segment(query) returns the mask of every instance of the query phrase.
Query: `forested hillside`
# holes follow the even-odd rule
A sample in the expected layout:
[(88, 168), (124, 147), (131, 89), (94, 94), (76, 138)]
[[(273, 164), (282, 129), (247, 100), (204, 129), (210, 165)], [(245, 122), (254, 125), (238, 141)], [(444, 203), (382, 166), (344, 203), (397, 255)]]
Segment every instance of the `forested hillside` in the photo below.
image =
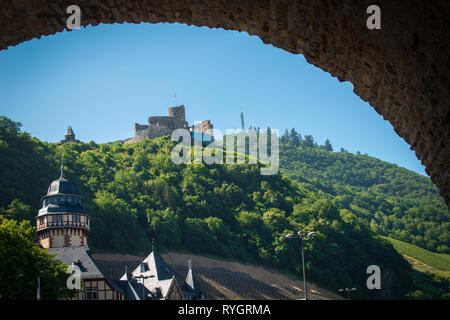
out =
[[(329, 183), (317, 177), (305, 176), (300, 166), (292, 175), (300, 184), (282, 175), (262, 176), (257, 165), (176, 165), (171, 161), (170, 152), (175, 143), (166, 137), (128, 145), (121, 144), (71, 143), (59, 145), (42, 142), (20, 131), (20, 125), (2, 116), (0, 122), (0, 207), (3, 215), (16, 220), (27, 219), (33, 221), (40, 205), (40, 197), (44, 195), (50, 182), (58, 177), (61, 155), (64, 151), (65, 176), (74, 182), (85, 199), (85, 206), (92, 219), (89, 246), (97, 251), (138, 254), (148, 254), (153, 238), (158, 248), (177, 249), (247, 262), (260, 263), (296, 274), (301, 270), (299, 241), (285, 238), (286, 234), (300, 230), (318, 232), (318, 236), (305, 242), (306, 267), (309, 279), (334, 291), (342, 287), (353, 286), (359, 288), (355, 297), (374, 298), (385, 296), (403, 298), (417, 289), (414, 284), (410, 266), (388, 241), (376, 236), (367, 221), (371, 212), (366, 199), (359, 203), (358, 197), (368, 194), (367, 199), (371, 199), (372, 193), (357, 188), (370, 188), (374, 185), (362, 187), (355, 182), (348, 186), (349, 193), (345, 194), (346, 183)], [(389, 290), (369, 291), (366, 287), (367, 267), (373, 264), (379, 265)], [(325, 157), (332, 152), (312, 149), (305, 153), (292, 148), (292, 152), (303, 154), (324, 153)], [(397, 207), (396, 197), (392, 196), (378, 201)], [(311, 161), (308, 166), (315, 167)]]
[(348, 210), (365, 221), (375, 233), (401, 240), (438, 253), (450, 253), (450, 212), (439, 194), (438, 190), (430, 179), (408, 170), (366, 155), (356, 154), (351, 154), (342, 149), (334, 153), (329, 139), (323, 146), (316, 145), (312, 136), (303, 137), (293, 129), (281, 136), (280, 153), (280, 166), (284, 174), (301, 183), (313, 184), (316, 190), (327, 194), (329, 199), (334, 199), (339, 206)]

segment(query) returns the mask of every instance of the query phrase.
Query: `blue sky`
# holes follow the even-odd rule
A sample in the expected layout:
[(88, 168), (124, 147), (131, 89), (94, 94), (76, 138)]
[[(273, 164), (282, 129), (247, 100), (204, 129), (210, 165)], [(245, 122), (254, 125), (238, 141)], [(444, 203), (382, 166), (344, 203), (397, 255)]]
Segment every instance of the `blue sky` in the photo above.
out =
[(302, 55), (295, 55), (262, 43), (259, 38), (243, 33), (175, 24), (115, 24), (89, 27), (32, 40), (0, 52), (0, 113), (22, 123), (21, 129), (42, 140), (56, 142), (63, 139), (67, 127), (71, 124), (78, 139), (87, 142), (91, 140), (101, 143), (132, 137), (134, 122), (145, 124), (150, 115), (167, 115), (167, 106), (185, 104), (188, 122), (210, 119), (215, 127), (222, 131), (240, 128), (240, 110), (244, 110), (246, 126), (270, 127), (284, 132), (285, 128), (296, 128), (302, 135), (311, 134), (320, 145), (328, 138), (337, 152), (342, 147), (353, 153), (359, 151), (425, 175), (424, 168), (409, 146), (373, 108), (353, 93), (353, 85), (348, 82), (341, 83), (329, 74), (307, 63)]

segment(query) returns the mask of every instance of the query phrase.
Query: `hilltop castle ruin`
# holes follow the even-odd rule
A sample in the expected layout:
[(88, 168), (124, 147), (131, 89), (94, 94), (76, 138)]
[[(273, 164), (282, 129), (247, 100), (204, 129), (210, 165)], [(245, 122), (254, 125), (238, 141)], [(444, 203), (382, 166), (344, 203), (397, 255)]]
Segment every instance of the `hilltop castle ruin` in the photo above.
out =
[[(198, 131), (201, 131), (201, 139), (204, 141), (213, 141), (213, 137), (212, 132), (213, 126), (209, 120), (202, 121), (200, 126), (190, 126), (186, 120), (184, 104), (179, 106), (171, 107), (168, 108), (168, 116), (152, 116), (148, 118), (148, 125), (142, 125), (135, 122), (134, 133), (134, 137), (127, 140), (123, 143), (128, 144), (148, 139), (152, 139), (167, 135), (172, 135), (172, 132), (177, 129), (185, 129), (190, 131), (194, 138), (198, 138)], [(195, 129), (195, 136), (194, 133), (194, 127)]]

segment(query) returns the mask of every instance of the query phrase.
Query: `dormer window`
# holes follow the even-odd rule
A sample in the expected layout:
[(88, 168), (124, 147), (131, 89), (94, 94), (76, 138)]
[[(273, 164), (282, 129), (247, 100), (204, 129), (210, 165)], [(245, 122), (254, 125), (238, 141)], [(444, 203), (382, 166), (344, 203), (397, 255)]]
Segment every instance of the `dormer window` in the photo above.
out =
[(149, 271), (148, 265), (145, 263), (141, 263), (140, 268), (140, 272), (143, 273), (147, 271)]

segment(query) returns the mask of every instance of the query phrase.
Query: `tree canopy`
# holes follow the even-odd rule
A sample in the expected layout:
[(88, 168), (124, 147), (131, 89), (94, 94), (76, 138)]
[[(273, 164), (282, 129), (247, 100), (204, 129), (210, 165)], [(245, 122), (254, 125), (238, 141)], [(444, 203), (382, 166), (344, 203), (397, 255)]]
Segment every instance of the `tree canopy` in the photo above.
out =
[(341, 152), (332, 152), (326, 146), (331, 144), (327, 138), (324, 146), (311, 147), (301, 141), (299, 148), (296, 141), (280, 142), (280, 166), (284, 174), (301, 183), (307, 184), (318, 192), (323, 192), (326, 196), (368, 223), (371, 230), (380, 235), (387, 236), (413, 244), (431, 251), (442, 253), (450, 253), (450, 212), (436, 187), (430, 179), (408, 170), (366, 155), (354, 155), (342, 149)]
[(30, 225), (29, 221), (18, 222), (14, 220), (9, 220), (0, 215), (0, 284), (0, 299), (5, 300), (36, 300), (37, 296), (38, 276), (40, 279), (40, 289), (41, 299), (46, 300), (62, 299), (73, 297), (76, 291), (67, 289), (66, 282), (68, 277), (66, 265), (58, 261), (44, 249), (39, 248), (35, 241), (35, 230)]
[[(294, 148), (289, 145), (289, 136), (280, 149), (282, 173), (270, 176), (260, 176), (259, 164), (234, 164), (224, 165), (184, 164), (176, 165), (172, 162), (170, 153), (175, 143), (164, 137), (128, 145), (121, 144), (71, 143), (60, 145), (42, 142), (12, 128), (0, 138), (5, 147), (1, 151), (2, 177), (0, 206), (8, 217), (34, 221), (34, 216), (41, 204), (39, 198), (45, 193), (50, 182), (58, 176), (58, 164), (64, 151), (65, 176), (74, 182), (85, 199), (85, 206), (91, 218), (91, 231), (88, 243), (93, 250), (147, 255), (151, 248), (151, 239), (155, 239), (157, 248), (180, 250), (267, 265), (290, 273), (301, 274), (300, 243), (284, 236), (299, 230), (315, 231), (319, 234), (305, 243), (306, 267), (310, 280), (333, 290), (350, 285), (357, 286), (359, 298), (385, 297), (386, 291), (372, 292), (365, 287), (367, 265), (375, 264), (396, 278), (389, 289), (390, 297), (404, 297), (415, 290), (410, 265), (395, 250), (389, 242), (376, 235), (380, 231), (371, 220), (382, 230), (398, 230), (383, 227), (396, 225), (388, 216), (403, 217), (420, 205), (411, 195), (435, 195), (435, 187), (420, 177), (405, 170), (365, 156), (356, 156), (346, 153), (334, 153), (316, 145), (313, 138), (308, 138), (313, 147), (307, 146), (294, 129), (300, 144)], [(442, 214), (439, 221), (419, 211), (415, 217), (421, 217), (443, 228), (448, 215), (437, 198), (424, 205)], [(12, 126), (4, 118), (5, 128)], [(442, 246), (449, 242), (442, 239)], [(388, 220), (382, 225), (386, 215)]]

